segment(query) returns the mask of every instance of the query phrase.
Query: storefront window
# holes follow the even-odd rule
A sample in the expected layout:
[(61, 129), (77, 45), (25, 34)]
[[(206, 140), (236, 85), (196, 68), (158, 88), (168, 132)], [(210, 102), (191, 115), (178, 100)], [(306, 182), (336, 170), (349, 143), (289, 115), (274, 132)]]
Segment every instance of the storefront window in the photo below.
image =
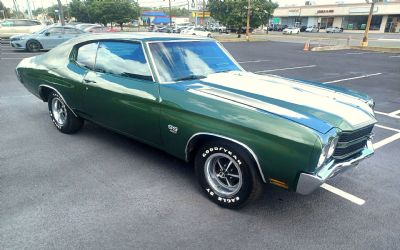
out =
[[(345, 30), (365, 30), (368, 18), (368, 16), (345, 16), (344, 18), (343, 16), (342, 28)], [(382, 20), (382, 16), (373, 16), (371, 22), (370, 30), (379, 30), (381, 25)]]
[(334, 19), (333, 17), (328, 17), (326, 18), (321, 18), (320, 29), (324, 29), (332, 27)]

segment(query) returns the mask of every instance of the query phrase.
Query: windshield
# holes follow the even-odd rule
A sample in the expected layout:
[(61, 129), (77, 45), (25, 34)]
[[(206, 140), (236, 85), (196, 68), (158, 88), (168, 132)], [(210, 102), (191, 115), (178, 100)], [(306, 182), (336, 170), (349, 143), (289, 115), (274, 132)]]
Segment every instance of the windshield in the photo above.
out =
[(183, 41), (181, 42), (164, 42), (150, 43), (149, 46), (154, 59), (155, 67), (156, 66), (162, 82), (169, 82), (182, 80), (203, 78), (210, 74), (221, 72), (243, 70), (237, 66), (216, 42), (210, 41)]

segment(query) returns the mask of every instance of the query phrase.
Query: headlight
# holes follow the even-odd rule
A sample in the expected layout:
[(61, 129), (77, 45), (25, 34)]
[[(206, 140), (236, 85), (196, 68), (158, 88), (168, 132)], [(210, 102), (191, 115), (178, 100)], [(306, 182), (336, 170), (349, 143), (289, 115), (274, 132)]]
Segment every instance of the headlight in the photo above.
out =
[(338, 141), (338, 137), (334, 137), (326, 144), (322, 150), (321, 154), (319, 158), (317, 168), (321, 167), (325, 162), (328, 159), (332, 156), (334, 152)]

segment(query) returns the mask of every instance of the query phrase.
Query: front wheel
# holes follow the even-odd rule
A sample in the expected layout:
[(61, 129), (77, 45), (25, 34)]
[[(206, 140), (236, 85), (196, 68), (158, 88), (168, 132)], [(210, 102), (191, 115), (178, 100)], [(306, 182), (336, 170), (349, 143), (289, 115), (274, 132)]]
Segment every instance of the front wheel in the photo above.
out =
[(75, 133), (81, 128), (83, 124), (83, 120), (80, 118), (75, 116), (65, 103), (61, 96), (53, 91), (48, 99), (48, 103), (49, 113), (52, 121), (55, 126), (60, 132), (68, 134)]
[(254, 163), (247, 155), (242, 148), (234, 144), (223, 141), (216, 141), (208, 143), (201, 147), (197, 153), (195, 160), (195, 169), (198, 180), (203, 191), (208, 198), (215, 203), (225, 208), (238, 208), (255, 199), (262, 193), (263, 185)]
[(38, 41), (34, 40), (30, 40), (32, 41), (28, 41), (26, 45), (26, 49), (30, 52), (36, 52), (40, 51), (41, 47), (41, 45)]

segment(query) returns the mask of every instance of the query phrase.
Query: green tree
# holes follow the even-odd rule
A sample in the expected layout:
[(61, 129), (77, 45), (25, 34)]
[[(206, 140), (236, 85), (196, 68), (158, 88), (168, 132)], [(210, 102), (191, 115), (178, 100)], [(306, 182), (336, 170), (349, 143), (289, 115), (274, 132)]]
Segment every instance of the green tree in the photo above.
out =
[(3, 19), (3, 14), (4, 12), (4, 17), (6, 18), (10, 18), (11, 16), (11, 12), (9, 8), (5, 7), (5, 6), (0, 0), (0, 12), (2, 12), (2, 14), (0, 14), (0, 19)]
[(71, 16), (75, 17), (77, 21), (82, 22), (91, 22), (89, 14), (89, 6), (88, 1), (72, 0), (69, 5), (70, 13)]
[[(208, 5), (208, 9), (211, 13), (211, 15), (214, 19), (227, 26), (233, 26), (239, 29), (246, 26), (248, 0), (209, 0)], [(276, 8), (279, 6), (270, 0), (251, 0), (251, 7), (250, 26), (254, 28), (258, 27), (263, 24), (266, 24)]]

